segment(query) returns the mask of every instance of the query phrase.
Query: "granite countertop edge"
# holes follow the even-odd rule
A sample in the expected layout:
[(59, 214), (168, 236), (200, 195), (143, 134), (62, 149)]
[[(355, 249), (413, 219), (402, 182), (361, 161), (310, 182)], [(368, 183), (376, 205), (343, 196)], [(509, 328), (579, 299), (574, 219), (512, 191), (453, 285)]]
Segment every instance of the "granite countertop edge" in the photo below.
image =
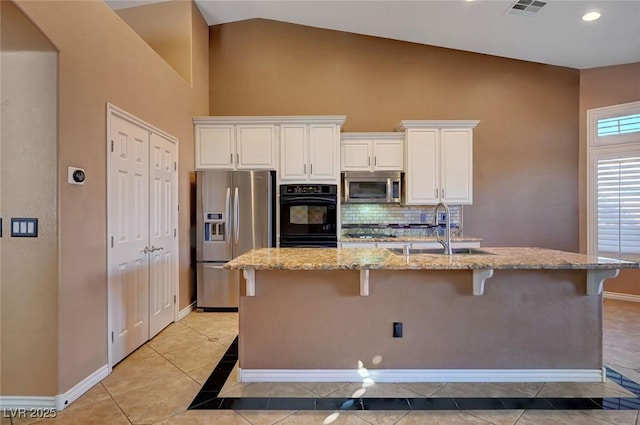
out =
[(438, 254), (398, 255), (384, 248), (263, 248), (250, 251), (224, 264), (225, 269), (282, 270), (463, 270), (493, 269), (516, 270), (589, 270), (634, 269), (640, 268), (639, 263), (541, 248), (484, 248), (480, 248), (490, 253), (486, 255), (457, 255), (449, 256)]

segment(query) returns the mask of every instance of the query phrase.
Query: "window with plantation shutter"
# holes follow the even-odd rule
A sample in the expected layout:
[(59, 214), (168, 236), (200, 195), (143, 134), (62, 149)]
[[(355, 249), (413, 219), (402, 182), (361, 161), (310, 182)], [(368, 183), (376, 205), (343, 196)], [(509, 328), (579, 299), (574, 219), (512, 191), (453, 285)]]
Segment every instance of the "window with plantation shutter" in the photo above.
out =
[(588, 110), (588, 137), (589, 143), (587, 151), (588, 165), (587, 219), (588, 223), (587, 236), (589, 254), (622, 259), (640, 260), (640, 101)]
[(628, 254), (640, 254), (640, 156), (609, 159), (600, 159), (596, 160), (597, 204), (597, 249), (599, 255), (612, 255), (618, 257)]

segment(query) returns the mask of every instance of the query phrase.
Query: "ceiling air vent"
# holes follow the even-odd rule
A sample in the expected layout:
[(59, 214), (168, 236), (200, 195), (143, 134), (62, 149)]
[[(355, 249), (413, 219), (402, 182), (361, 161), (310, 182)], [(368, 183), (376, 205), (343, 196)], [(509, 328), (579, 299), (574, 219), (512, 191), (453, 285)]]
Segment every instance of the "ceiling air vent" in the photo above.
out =
[(536, 0), (518, 0), (507, 10), (508, 15), (509, 14), (524, 16), (533, 16), (539, 12), (548, 2)]

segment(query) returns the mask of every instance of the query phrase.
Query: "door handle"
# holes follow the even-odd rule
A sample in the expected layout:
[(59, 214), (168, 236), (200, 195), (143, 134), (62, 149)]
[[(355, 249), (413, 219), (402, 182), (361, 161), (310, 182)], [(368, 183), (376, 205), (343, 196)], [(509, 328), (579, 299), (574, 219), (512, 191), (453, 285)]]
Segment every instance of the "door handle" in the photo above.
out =
[(236, 186), (234, 193), (234, 201), (235, 217), (234, 222), (235, 238), (235, 242), (237, 243), (239, 239), (239, 218), (240, 214), (239, 209), (239, 198), (238, 189)]
[(141, 252), (145, 253), (145, 254), (161, 250), (165, 249), (162, 247), (156, 247), (152, 245), (151, 248), (145, 246), (145, 247)]
[(226, 232), (225, 238), (226, 242), (230, 240), (231, 225), (230, 227), (231, 219), (230, 215), (231, 213), (231, 188), (227, 186), (226, 197), (226, 201), (225, 228), (225, 234)]

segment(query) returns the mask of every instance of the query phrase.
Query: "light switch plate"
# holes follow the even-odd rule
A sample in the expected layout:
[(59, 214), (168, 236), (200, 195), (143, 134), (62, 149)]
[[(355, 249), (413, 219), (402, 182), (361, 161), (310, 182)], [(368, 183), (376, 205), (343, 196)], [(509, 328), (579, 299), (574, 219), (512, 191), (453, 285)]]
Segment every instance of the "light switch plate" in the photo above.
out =
[(11, 237), (38, 237), (38, 218), (11, 218)]

